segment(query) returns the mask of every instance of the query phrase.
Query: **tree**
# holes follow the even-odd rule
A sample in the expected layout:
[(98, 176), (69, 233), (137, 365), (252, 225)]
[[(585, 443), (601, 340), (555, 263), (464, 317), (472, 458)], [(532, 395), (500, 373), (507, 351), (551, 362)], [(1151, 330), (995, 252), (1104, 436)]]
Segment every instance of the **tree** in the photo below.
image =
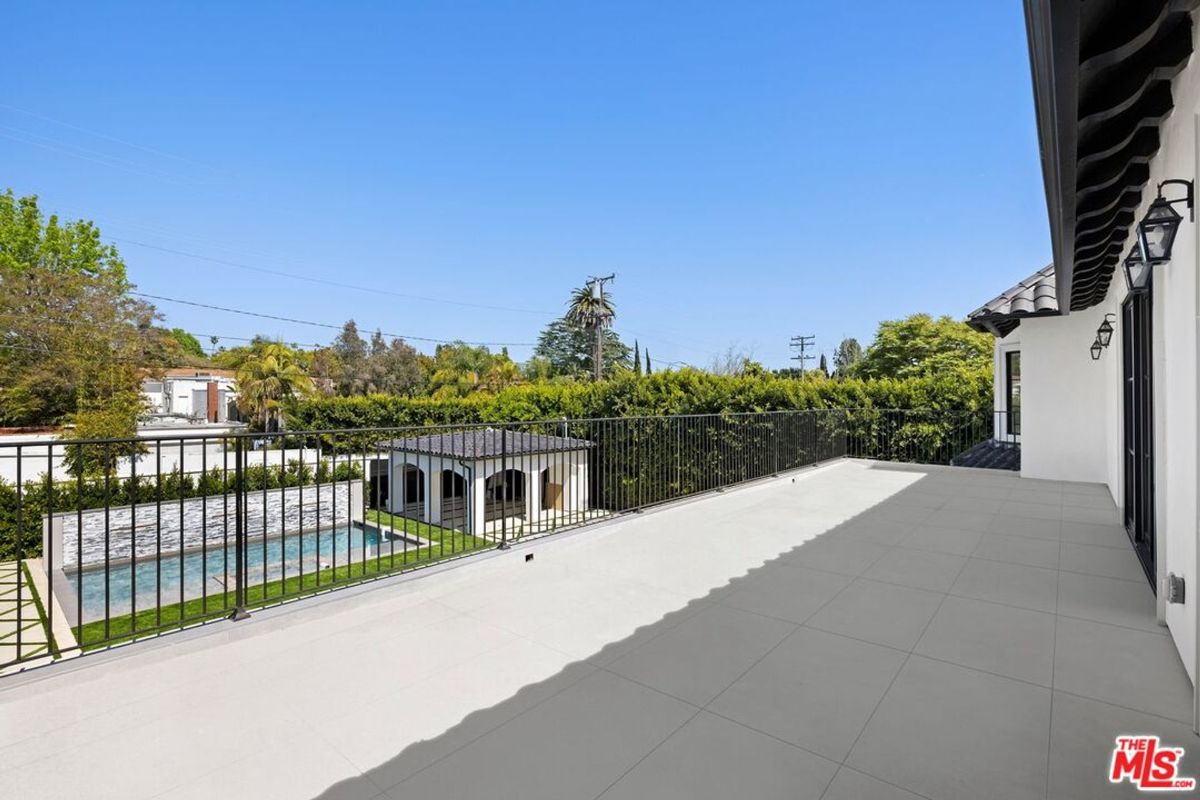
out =
[(438, 345), (430, 368), (429, 387), (434, 398), (462, 397), (479, 392), (495, 392), (521, 381), (522, 377), (519, 369), (505, 350), (495, 355), (485, 346), (474, 346), (461, 342)]
[(844, 377), (850, 373), (863, 356), (862, 348), (857, 339), (851, 337), (842, 340), (835, 351), (834, 356), (834, 368), (837, 374)]
[(366, 390), (370, 392), (398, 395), (412, 395), (424, 388), (426, 381), (425, 373), (421, 366), (418, 352), (402, 339), (396, 338), (387, 343), (380, 331), (376, 330), (372, 337), (370, 351), (366, 359), (365, 368)]
[(319, 347), (305, 353), (308, 363), (308, 373), (313, 382), (315, 390), (323, 395), (328, 396), (335, 394), (341, 374), (341, 364), (336, 354), (331, 347)]
[(138, 419), (146, 409), (145, 399), (139, 392), (126, 390), (105, 396), (85, 397), (79, 401), (77, 411), (72, 415), (73, 439), (116, 439), (113, 443), (97, 444), (65, 448), (64, 460), (68, 473), (74, 476), (85, 475), (114, 475), (121, 458), (132, 457), (147, 452), (148, 448), (136, 439)]
[(752, 351), (741, 349), (731, 343), (724, 353), (714, 356), (709, 369), (711, 373), (718, 375), (738, 376), (749, 375), (760, 375), (765, 373), (765, 369), (761, 363), (753, 359)]
[(593, 380), (598, 381), (603, 378), (603, 332), (612, 326), (615, 315), (615, 306), (610, 296), (605, 294), (602, 280), (592, 280), (588, 284), (573, 291), (565, 318), (567, 322), (589, 333), (593, 339), (592, 352), (592, 366)]
[(974, 370), (989, 370), (992, 364), (993, 341), (991, 336), (974, 331), (964, 323), (945, 316), (936, 319), (927, 314), (914, 314), (904, 319), (881, 322), (875, 339), (854, 369), (855, 376), (866, 378), (905, 378), (957, 373)]
[[(543, 330), (533, 353), (534, 358), (543, 359), (549, 363), (551, 376), (583, 377), (594, 372), (593, 358), (594, 350), (592, 339), (588, 332), (563, 318), (552, 322)], [(611, 328), (602, 331), (603, 349), (602, 367), (605, 377), (611, 377), (617, 370), (631, 367), (631, 351)]]
[(187, 356), (202, 360), (207, 357), (198, 339), (190, 333), (181, 328), (176, 327), (169, 330), (169, 335), (172, 341), (177, 345), (182, 353)]
[(827, 360), (826, 355), (822, 353), (819, 360), (819, 370), (825, 377), (829, 377), (829, 372)]
[(260, 431), (279, 431), (285, 406), (292, 402), (313, 395), (314, 387), (301, 354), (281, 343), (270, 342), (258, 345), (251, 356), (238, 368), (236, 380), (239, 409), (250, 418), (252, 425)]
[[(166, 364), (178, 350), (165, 331), (154, 326), (155, 308), (132, 297), (123, 262), (115, 247), (102, 243), (99, 230), (89, 221), (60, 222), (56, 215), (44, 217), (34, 196), (17, 198), (8, 190), (0, 194), (0, 425), (49, 425), (71, 420), (83, 400), (99, 407), (110, 401), (129, 408), (128, 398), (138, 393), (142, 377), (138, 368)], [(125, 415), (136, 425), (136, 413)]]
[(634, 371), (637, 376), (641, 376), (643, 373), (640, 355), (640, 350), (638, 341), (636, 338), (633, 355), (633, 359)]
[(645, 352), (645, 374), (648, 375), (652, 374), (650, 354), (648, 348)]
[(338, 393), (348, 396), (367, 393), (369, 380), (367, 372), (367, 363), (368, 351), (367, 344), (360, 335), (355, 321), (351, 319), (346, 322), (331, 346), (340, 366), (340, 373), (338, 381)]

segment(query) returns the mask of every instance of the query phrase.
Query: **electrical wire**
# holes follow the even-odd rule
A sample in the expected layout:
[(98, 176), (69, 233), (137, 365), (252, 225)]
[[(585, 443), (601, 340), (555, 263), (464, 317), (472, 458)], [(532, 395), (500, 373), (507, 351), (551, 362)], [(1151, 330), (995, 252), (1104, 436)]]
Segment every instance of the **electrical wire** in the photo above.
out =
[(114, 241), (180, 256), (255, 272), (328, 286), (364, 292), (376, 295), (386, 295), (425, 302), (488, 310), (540, 315), (544, 316), (549, 313), (538, 310), (508, 307), (444, 299), (399, 292), (382, 287), (357, 285), (323, 278), (302, 275), (281, 270), (211, 257), (176, 249), (151, 244), (135, 240), (118, 237), (106, 237)]
[[(341, 331), (345, 325), (332, 324), (238, 309), (159, 295), (133, 291), (131, 295), (148, 299), (179, 304), (258, 318)], [(440, 344), (449, 344), (462, 343), (477, 346), (494, 346), (509, 347), (525, 346), (534, 347), (537, 343), (525, 342), (470, 341), (458, 339), (446, 339), (409, 335), (380, 331), (381, 335), (389, 338)]]

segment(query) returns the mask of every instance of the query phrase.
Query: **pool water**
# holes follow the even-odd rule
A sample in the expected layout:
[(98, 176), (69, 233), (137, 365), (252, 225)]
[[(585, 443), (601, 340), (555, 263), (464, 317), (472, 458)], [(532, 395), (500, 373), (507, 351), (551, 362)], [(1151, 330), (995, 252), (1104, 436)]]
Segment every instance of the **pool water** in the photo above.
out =
[[(136, 599), (136, 610), (154, 609), (160, 598), (163, 606), (189, 599), (216, 595), (219, 609), (220, 595), (235, 588), (235, 549), (232, 543), (227, 547), (219, 546), (185, 553), (165, 554), (159, 559), (152, 558), (111, 567), (107, 574), (103, 568), (67, 574), (73, 592), (81, 595), (60, 601), (73, 611), (80, 602), (83, 622), (132, 613)], [(380, 544), (380, 531), (355, 526), (250, 541), (247, 552), (247, 583), (251, 586), (264, 582), (315, 571), (320, 566), (342, 565), (376, 555)], [(384, 535), (384, 553), (389, 553), (392, 541)], [(397, 552), (402, 544), (396, 539)]]

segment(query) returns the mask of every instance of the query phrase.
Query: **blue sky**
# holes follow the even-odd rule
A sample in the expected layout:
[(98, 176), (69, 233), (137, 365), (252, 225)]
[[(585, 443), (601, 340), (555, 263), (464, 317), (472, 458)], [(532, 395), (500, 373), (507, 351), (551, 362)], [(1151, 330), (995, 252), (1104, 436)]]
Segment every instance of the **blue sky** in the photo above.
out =
[[(878, 321), (919, 311), (960, 316), (1048, 262), (1049, 248), (1021, 6), (1016, 0), (813, 2), (463, 2), (440, 3), (26, 3), (6, 11), (6, 82), (0, 97), (0, 186), (40, 196), (45, 209), (94, 219), (119, 247), (141, 292), (326, 323), (355, 318), (361, 327), (430, 338), (529, 343), (588, 275), (616, 272), (617, 331), (649, 348), (655, 360), (705, 364), (731, 344), (772, 366), (787, 366), (791, 334), (814, 334), (826, 353), (845, 335), (869, 342)], [(262, 333), (298, 342), (327, 342), (334, 331), (160, 302), (168, 324), (232, 339)]]

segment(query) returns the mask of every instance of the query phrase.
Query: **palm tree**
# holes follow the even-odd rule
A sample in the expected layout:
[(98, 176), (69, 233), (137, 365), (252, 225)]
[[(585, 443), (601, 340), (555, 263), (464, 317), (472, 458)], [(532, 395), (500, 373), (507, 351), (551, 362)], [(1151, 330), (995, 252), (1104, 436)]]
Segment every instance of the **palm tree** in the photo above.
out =
[(593, 353), (592, 360), (594, 380), (599, 381), (603, 375), (603, 331), (612, 325), (615, 315), (615, 306), (610, 296), (605, 295), (602, 280), (593, 279), (588, 284), (573, 291), (565, 318), (570, 323), (592, 334), (593, 338)]
[(251, 421), (265, 431), (280, 430), (283, 409), (289, 401), (314, 394), (315, 388), (299, 353), (280, 343), (266, 342), (256, 346), (251, 356), (245, 360), (238, 370), (236, 380), (239, 408), (250, 417)]

